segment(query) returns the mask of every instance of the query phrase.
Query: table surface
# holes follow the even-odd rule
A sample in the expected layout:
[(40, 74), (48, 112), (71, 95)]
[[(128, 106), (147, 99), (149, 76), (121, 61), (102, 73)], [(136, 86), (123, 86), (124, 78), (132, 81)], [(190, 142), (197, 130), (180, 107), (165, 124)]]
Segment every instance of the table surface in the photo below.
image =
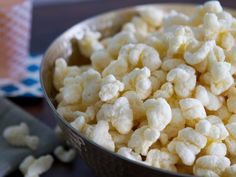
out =
[[(35, 54), (43, 53), (46, 49), (52, 40), (68, 28), (73, 25), (84, 19), (92, 16), (99, 13), (110, 10), (114, 9), (138, 4), (151, 3), (163, 3), (168, 1), (162, 0), (121, 0), (123, 1), (115, 0), (95, 0), (97, 1), (90, 0), (92, 1), (77, 2), (71, 3), (63, 3), (42, 5), (35, 5), (33, 11), (32, 37), (31, 40), (31, 52)], [(41, 176), (43, 177), (67, 177), (68, 175), (71, 177), (95, 177), (91, 170), (89, 168), (83, 161), (78, 158), (73, 163), (67, 164), (61, 163), (56, 161), (51, 169), (46, 173)], [(52, 116), (52, 114), (45, 100), (43, 99), (37, 99), (33, 98), (29, 99), (23, 98), (15, 98), (11, 100), (25, 110), (30, 113), (43, 122), (52, 127), (56, 124)], [(225, 6), (232, 8), (236, 8), (236, 3), (234, 3), (234, 0), (225, 0), (220, 2)], [(205, 1), (203, 0), (171, 0), (167, 2), (202, 3)], [(8, 177), (20, 177), (21, 175), (19, 171), (16, 171)]]

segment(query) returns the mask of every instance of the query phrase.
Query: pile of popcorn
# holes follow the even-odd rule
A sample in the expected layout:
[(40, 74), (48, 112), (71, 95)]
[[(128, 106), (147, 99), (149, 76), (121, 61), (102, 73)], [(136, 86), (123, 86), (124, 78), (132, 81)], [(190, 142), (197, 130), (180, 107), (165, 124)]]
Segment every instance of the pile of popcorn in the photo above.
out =
[(218, 1), (209, 1), (203, 5), (196, 7), (195, 12), (190, 16), (177, 11), (164, 12), (153, 7), (138, 8), (139, 15), (133, 17), (130, 22), (124, 24), (120, 32), (108, 38), (103, 38), (99, 32), (89, 30), (85, 30), (84, 35), (76, 37), (80, 51), (83, 55), (91, 60), (91, 66), (68, 66), (64, 59), (60, 58), (55, 62), (54, 85), (58, 92), (56, 99), (58, 103), (57, 112), (77, 130), (96, 143), (129, 159), (151, 166), (177, 172), (193, 174), (198, 176), (213, 177), (236, 177), (236, 90), (234, 78), (236, 74), (236, 19), (229, 13), (223, 10)]
[[(33, 151), (37, 150), (39, 147), (40, 139), (38, 136), (30, 134), (30, 129), (28, 125), (24, 122), (21, 123), (16, 125), (12, 125), (8, 127), (5, 128), (2, 135), (8, 144), (14, 147), (23, 148), (27, 148)], [(37, 159), (31, 155), (28, 155), (22, 162), (19, 167), (19, 169), (25, 177), (38, 177), (50, 169), (54, 161), (53, 157), (50, 155), (44, 155), (40, 157)], [(71, 162), (76, 156), (76, 150), (72, 148), (68, 150), (64, 149), (64, 147), (62, 146), (57, 146), (53, 152), (56, 158), (62, 162), (67, 163)], [(59, 133), (58, 129), (55, 133), (59, 136), (60, 131)]]

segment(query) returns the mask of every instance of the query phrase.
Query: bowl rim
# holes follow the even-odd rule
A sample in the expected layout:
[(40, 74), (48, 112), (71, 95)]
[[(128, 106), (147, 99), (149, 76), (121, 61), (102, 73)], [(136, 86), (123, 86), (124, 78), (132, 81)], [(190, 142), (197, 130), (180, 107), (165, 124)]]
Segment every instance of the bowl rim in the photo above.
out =
[[(166, 2), (162, 3), (153, 3), (137, 5), (133, 6), (129, 6), (112, 10), (106, 11), (97, 15), (90, 17), (78, 22), (72, 26), (62, 33), (51, 42), (43, 56), (40, 66), (40, 81), (44, 96), (45, 99), (52, 111), (55, 115), (56, 119), (60, 119), (60, 121), (62, 121), (66, 127), (70, 129), (76, 134), (84, 139), (90, 144), (103, 151), (123, 160), (133, 164), (137, 166), (140, 166), (148, 169), (154, 171), (160, 171), (160, 172), (181, 177), (194, 177), (191, 174), (175, 172), (151, 166), (144, 163), (135, 161), (127, 158), (112, 151), (107, 149), (100, 145), (87, 138), (86, 136), (79, 132), (74, 128), (57, 112), (55, 107), (49, 97), (47, 93), (44, 85), (43, 72), (43, 67), (46, 60), (46, 56), (49, 51), (50, 51), (51, 47), (55, 45), (55, 43), (69, 32), (77, 28), (81, 25), (88, 23), (88, 22), (101, 17), (120, 12), (129, 10), (133, 10), (145, 7), (154, 6), (158, 8), (160, 8), (163, 6), (171, 7), (173, 6), (177, 7), (179, 6), (184, 7), (188, 7), (192, 8), (196, 7), (200, 5), (199, 3), (171, 3)], [(235, 9), (228, 8), (224, 8), (224, 10), (231, 12), (229, 13), (235, 12)]]

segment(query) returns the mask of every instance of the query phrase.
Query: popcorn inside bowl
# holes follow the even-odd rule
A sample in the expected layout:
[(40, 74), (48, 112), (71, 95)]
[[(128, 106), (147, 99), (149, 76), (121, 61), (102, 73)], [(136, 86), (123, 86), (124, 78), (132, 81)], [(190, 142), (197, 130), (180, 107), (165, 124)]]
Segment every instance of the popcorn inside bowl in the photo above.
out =
[(77, 38), (80, 52), (86, 57), (90, 58), (92, 64), (87, 67), (75, 66), (68, 66), (63, 58), (56, 59), (54, 74), (54, 86), (58, 93), (56, 97), (58, 113), (78, 131), (96, 143), (129, 159), (151, 166), (177, 172), (185, 172), (199, 176), (213, 177), (228, 176), (236, 176), (235, 164), (236, 152), (236, 106), (235, 69), (236, 63), (235, 44), (236, 19), (222, 8), (218, 1), (210, 1), (196, 8), (192, 16), (176, 11), (165, 12), (153, 7), (137, 9), (138, 15), (134, 16), (130, 21), (124, 24), (120, 32), (104, 39), (98, 31), (87, 30), (81, 38)]

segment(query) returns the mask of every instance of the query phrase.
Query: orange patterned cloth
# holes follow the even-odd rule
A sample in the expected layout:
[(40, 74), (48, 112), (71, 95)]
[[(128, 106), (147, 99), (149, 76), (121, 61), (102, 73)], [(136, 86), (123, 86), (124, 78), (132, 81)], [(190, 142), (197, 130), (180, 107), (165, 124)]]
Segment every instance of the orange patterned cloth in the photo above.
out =
[(31, 14), (32, 4), (30, 0), (0, 0), (0, 82), (15, 82), (25, 77), (26, 71), (25, 72), (26, 59), (29, 55), (28, 53), (30, 36), (31, 24)]

